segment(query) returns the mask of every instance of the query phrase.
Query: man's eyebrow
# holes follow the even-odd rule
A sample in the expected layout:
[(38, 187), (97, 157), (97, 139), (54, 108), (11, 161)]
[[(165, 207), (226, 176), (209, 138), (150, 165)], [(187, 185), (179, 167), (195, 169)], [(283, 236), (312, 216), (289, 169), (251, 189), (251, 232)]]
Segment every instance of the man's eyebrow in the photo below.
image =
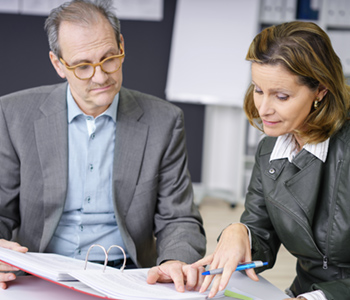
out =
[(70, 65), (73, 66), (83, 63), (91, 63), (91, 61), (84, 59), (80, 59), (82, 60), (77, 60), (72, 62)]
[[(108, 57), (113, 55), (117, 55), (119, 52), (119, 48), (118, 50), (114, 48), (111, 48), (107, 50), (100, 59), (99, 62)], [(71, 63), (71, 66), (74, 66), (83, 63), (94, 63), (90, 60), (86, 59), (77, 59)]]

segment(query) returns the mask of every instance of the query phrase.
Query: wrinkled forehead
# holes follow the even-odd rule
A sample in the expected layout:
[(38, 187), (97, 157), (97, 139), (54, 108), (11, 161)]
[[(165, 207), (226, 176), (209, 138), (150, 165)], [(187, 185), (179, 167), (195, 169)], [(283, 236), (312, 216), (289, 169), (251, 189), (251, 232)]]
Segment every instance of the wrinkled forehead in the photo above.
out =
[(118, 44), (112, 27), (108, 21), (104, 20), (99, 22), (93, 22), (89, 24), (63, 21), (59, 30), (59, 43), (61, 50), (61, 55), (66, 58), (68, 57), (72, 59), (74, 58), (88, 56), (106, 51), (106, 49), (115, 48), (115, 51), (118, 51)]

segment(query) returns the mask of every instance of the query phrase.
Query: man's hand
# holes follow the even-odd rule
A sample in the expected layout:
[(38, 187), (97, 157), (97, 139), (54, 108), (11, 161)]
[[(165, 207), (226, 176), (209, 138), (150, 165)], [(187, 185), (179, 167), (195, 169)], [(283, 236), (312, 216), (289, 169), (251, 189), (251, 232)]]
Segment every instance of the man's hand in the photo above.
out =
[[(5, 263), (0, 262), (0, 287), (1, 289), (5, 289), (8, 287), (7, 286), (6, 282), (14, 280), (16, 278), (15, 274), (11, 273), (3, 273), (4, 271), (7, 272), (17, 271), (20, 270), (16, 268), (9, 265)], [(17, 243), (9, 241), (2, 239), (0, 239), (0, 247), (5, 248), (24, 253), (28, 251), (28, 248), (24, 247)]]
[(205, 271), (203, 267), (198, 268), (194, 268), (180, 261), (168, 261), (158, 266), (154, 267), (149, 270), (147, 279), (147, 283), (152, 284), (159, 282), (174, 282), (176, 290), (179, 292), (185, 292), (185, 286), (187, 290), (196, 290), (198, 291), (203, 282), (204, 278), (205, 277), (200, 274)]

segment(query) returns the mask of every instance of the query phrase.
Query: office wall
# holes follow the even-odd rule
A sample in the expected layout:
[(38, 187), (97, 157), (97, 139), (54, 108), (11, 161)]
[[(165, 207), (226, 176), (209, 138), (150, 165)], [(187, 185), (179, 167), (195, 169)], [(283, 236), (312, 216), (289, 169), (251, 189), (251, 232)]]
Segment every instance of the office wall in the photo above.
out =
[[(0, 14), (0, 96), (19, 90), (36, 86), (63, 82), (51, 66), (48, 55), (49, 49), (45, 32), (42, 28), (46, 17), (10, 14)], [(165, 90), (168, 68), (176, 0), (164, 0), (164, 18), (161, 22), (147, 21), (135, 21), (121, 20), (121, 30), (125, 40), (126, 59), (123, 67), (124, 79), (123, 86), (152, 94), (165, 99)], [(204, 109), (203, 105), (181, 103), (174, 103), (184, 110), (187, 136), (187, 142), (189, 157), (189, 168), (194, 182), (201, 182), (202, 147), (203, 143)]]

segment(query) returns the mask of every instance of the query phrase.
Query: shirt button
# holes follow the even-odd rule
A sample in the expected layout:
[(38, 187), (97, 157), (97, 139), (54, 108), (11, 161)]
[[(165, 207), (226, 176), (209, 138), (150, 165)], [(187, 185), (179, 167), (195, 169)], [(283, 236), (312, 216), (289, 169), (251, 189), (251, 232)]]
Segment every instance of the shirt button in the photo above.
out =
[(269, 171), (270, 174), (273, 174), (277, 171), (273, 168), (270, 168)]
[(80, 230), (83, 231), (84, 230), (84, 226), (82, 225), (80, 225)]
[(87, 203), (90, 203), (91, 199), (90, 195), (89, 197), (88, 195), (86, 198)]
[(91, 135), (91, 139), (94, 139), (95, 137), (95, 133), (94, 133)]
[(93, 169), (93, 164), (90, 164), (89, 166), (89, 170), (92, 171)]
[(90, 117), (89, 115), (86, 119), (89, 121), (93, 120), (92, 119), (91, 115)]

